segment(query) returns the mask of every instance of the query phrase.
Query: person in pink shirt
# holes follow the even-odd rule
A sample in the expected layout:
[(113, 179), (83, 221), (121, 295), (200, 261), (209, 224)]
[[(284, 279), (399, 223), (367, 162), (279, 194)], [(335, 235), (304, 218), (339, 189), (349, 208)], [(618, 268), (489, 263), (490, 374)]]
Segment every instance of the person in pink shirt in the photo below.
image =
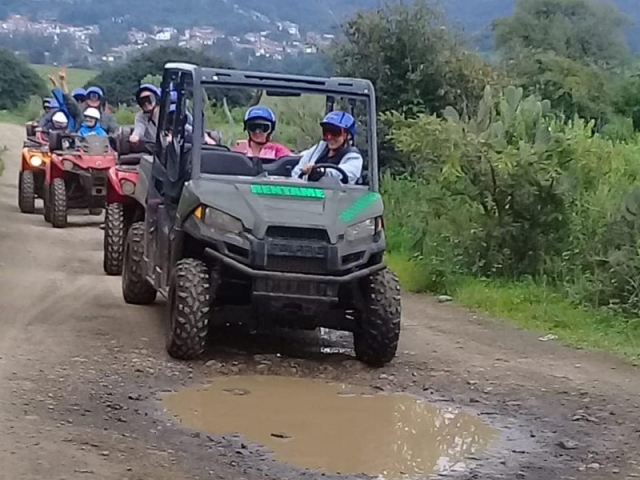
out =
[(244, 118), (244, 128), (248, 133), (248, 139), (239, 141), (234, 146), (233, 151), (242, 153), (250, 157), (255, 157), (267, 160), (272, 160), (291, 155), (291, 151), (285, 146), (281, 144), (273, 142), (270, 139), (276, 127), (276, 117), (272, 110), (264, 106), (255, 106), (248, 109)]

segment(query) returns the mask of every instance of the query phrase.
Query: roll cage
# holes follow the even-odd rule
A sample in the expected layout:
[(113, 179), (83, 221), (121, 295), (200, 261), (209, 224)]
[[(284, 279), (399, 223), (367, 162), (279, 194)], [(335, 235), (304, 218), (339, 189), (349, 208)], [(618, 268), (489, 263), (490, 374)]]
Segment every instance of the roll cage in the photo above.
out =
[[(205, 128), (204, 109), (206, 98), (204, 91), (205, 87), (215, 87), (223, 89), (258, 89), (282, 95), (290, 94), (294, 96), (304, 94), (312, 94), (325, 95), (325, 108), (327, 112), (333, 110), (336, 97), (347, 99), (354, 110), (356, 101), (363, 101), (366, 109), (366, 127), (361, 134), (367, 134), (367, 151), (363, 152), (369, 177), (368, 188), (376, 193), (379, 189), (375, 91), (372, 84), (369, 80), (336, 77), (328, 78), (243, 71), (201, 67), (193, 64), (171, 62), (165, 64), (161, 89), (160, 114), (156, 140), (156, 155), (169, 179), (185, 178), (185, 172), (193, 179), (206, 175), (202, 170), (201, 160)], [(180, 159), (185, 152), (187, 100), (192, 101), (193, 109), (192, 142), (190, 142), (190, 154), (191, 160), (188, 173), (184, 169), (184, 165), (180, 165)], [(177, 92), (175, 111), (172, 121), (169, 115), (172, 90)], [(170, 130), (173, 138), (169, 141), (164, 133)], [(223, 147), (205, 146), (206, 149)]]

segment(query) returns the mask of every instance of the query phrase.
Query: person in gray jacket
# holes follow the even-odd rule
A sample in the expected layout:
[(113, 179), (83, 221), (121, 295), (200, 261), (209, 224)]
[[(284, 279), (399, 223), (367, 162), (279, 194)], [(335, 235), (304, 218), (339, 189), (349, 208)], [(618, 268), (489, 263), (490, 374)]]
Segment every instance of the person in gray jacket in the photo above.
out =
[(135, 145), (141, 142), (150, 143), (155, 142), (159, 117), (159, 106), (158, 101), (161, 95), (160, 91), (156, 86), (149, 84), (142, 84), (136, 92), (135, 97), (140, 109), (136, 114), (134, 122), (134, 129), (130, 137), (129, 141)]
[[(320, 123), (323, 135), (323, 140), (303, 152), (300, 160), (292, 172), (292, 177), (313, 181), (317, 181), (324, 176), (338, 177), (343, 183), (356, 184), (362, 173), (363, 165), (363, 158), (359, 151), (353, 144), (353, 140), (357, 132), (355, 118), (348, 113), (341, 111), (333, 111), (326, 115)], [(315, 167), (321, 164), (332, 164), (337, 166), (347, 174), (346, 180), (338, 170)]]
[(101, 114), (100, 124), (107, 133), (109, 135), (113, 135), (119, 130), (119, 126), (113, 115), (105, 109), (102, 103), (103, 102), (104, 94), (102, 90), (99, 87), (93, 86), (86, 89), (86, 107), (97, 108)]

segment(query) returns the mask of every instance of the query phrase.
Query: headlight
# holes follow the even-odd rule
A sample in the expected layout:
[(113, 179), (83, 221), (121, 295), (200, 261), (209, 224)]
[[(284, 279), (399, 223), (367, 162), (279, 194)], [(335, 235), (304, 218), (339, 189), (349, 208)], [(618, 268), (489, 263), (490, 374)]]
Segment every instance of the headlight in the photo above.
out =
[(126, 195), (133, 195), (135, 191), (135, 185), (134, 183), (130, 181), (125, 179), (126, 180), (121, 180), (120, 184), (123, 192)]
[(62, 163), (64, 169), (68, 171), (73, 170), (74, 166), (74, 164), (72, 161), (68, 160), (63, 160)]
[(241, 233), (243, 230), (243, 224), (239, 219), (213, 208), (205, 207), (204, 222), (205, 224), (224, 232), (235, 233)]
[(346, 229), (344, 237), (348, 241), (352, 241), (364, 238), (368, 238), (372, 237), (378, 231), (380, 223), (377, 218), (372, 218), (351, 226)]
[(39, 155), (35, 155), (30, 157), (29, 162), (33, 167), (37, 167), (41, 166), (44, 162), (42, 158), (43, 157), (37, 156)]

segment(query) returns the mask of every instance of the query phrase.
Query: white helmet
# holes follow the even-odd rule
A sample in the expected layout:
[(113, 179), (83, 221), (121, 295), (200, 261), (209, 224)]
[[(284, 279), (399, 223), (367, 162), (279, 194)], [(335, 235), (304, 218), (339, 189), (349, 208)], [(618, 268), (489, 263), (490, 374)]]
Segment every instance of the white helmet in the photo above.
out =
[(92, 118), (98, 121), (101, 119), (101, 115), (99, 110), (97, 108), (89, 107), (91, 108), (87, 108), (84, 112), (84, 116), (90, 118)]
[(66, 128), (68, 125), (68, 121), (67, 117), (63, 112), (59, 111), (52, 116), (52, 122), (55, 128), (59, 129)]

